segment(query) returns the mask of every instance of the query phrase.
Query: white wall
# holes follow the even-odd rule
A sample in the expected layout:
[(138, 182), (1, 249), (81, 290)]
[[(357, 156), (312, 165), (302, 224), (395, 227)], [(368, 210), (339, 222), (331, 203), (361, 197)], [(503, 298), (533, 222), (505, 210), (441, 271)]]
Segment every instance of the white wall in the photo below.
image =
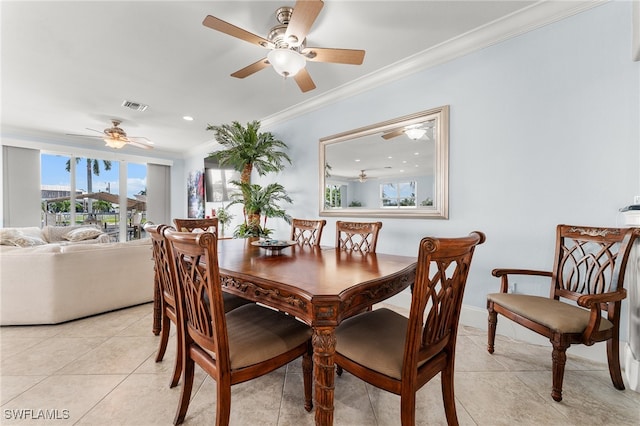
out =
[[(443, 105), (450, 105), (450, 220), (385, 219), (378, 246), (380, 252), (415, 255), (420, 238), (427, 235), (454, 236), (480, 230), (487, 234), (487, 242), (476, 251), (464, 305), (482, 314), (482, 323), (486, 321), (486, 294), (497, 290), (500, 282), (489, 274), (494, 267), (551, 268), (556, 223), (608, 226), (622, 226), (618, 209), (633, 202), (633, 196), (640, 193), (640, 63), (631, 60), (631, 2), (613, 2), (447, 63), (263, 130), (271, 131), (290, 146), (293, 165), (280, 174), (255, 180), (262, 183), (277, 181), (283, 184), (295, 202), (286, 210), (294, 217), (318, 217), (318, 141), (322, 137)], [(283, 221), (273, 220), (270, 224), (278, 237), (286, 237), (289, 228)], [(333, 244), (334, 233), (323, 233), (323, 244)], [(333, 229), (336, 218), (328, 218), (327, 229)], [(627, 336), (626, 313), (621, 338)], [(534, 287), (520, 286), (522, 290), (536, 291)], [(538, 294), (549, 294), (544, 286)]]

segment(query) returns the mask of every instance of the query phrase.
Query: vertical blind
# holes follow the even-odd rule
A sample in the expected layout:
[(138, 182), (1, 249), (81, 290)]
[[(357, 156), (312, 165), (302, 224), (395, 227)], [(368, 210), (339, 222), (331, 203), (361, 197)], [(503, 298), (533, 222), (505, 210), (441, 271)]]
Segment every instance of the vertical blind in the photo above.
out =
[(3, 146), (2, 164), (3, 204), (3, 227), (24, 227), (41, 226), (41, 206), (40, 171), (40, 150), (7, 146)]
[(146, 219), (156, 224), (171, 224), (170, 199), (171, 175), (171, 170), (170, 166), (148, 163), (147, 166), (147, 210)]

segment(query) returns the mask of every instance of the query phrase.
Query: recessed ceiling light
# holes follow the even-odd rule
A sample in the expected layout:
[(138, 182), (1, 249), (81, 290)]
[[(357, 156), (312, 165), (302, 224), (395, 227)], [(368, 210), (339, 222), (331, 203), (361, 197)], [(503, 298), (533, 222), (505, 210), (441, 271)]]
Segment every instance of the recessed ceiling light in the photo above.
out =
[(193, 121), (194, 119), (193, 117), (189, 116), (183, 116), (183, 119), (187, 121)]
[(355, 159), (355, 162), (359, 162), (362, 160), (358, 159)]

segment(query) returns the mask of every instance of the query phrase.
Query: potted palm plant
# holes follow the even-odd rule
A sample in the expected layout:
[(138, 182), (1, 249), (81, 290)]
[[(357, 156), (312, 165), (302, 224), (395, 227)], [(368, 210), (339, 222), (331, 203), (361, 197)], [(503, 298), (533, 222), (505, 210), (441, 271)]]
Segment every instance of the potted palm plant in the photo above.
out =
[[(271, 232), (266, 226), (268, 218), (283, 218), (287, 223), (291, 223), (291, 218), (278, 204), (283, 201), (291, 203), (292, 201), (282, 185), (277, 183), (273, 183), (263, 187), (257, 184), (250, 184), (235, 182), (240, 187), (241, 192), (232, 195), (233, 201), (228, 205), (239, 204), (243, 204), (245, 217), (244, 222), (237, 227), (234, 233), (234, 237), (244, 238), (251, 237), (261, 237), (265, 238), (269, 236)], [(262, 217), (265, 217), (262, 223)]]
[(234, 215), (229, 212), (227, 208), (223, 205), (223, 206), (217, 209), (216, 211), (216, 215), (218, 218), (220, 226), (220, 236), (224, 236), (225, 232), (225, 228), (231, 221), (234, 217)]
[(291, 159), (285, 151), (288, 147), (283, 141), (276, 139), (271, 132), (260, 132), (260, 121), (249, 122), (244, 126), (235, 120), (230, 124), (225, 124), (218, 126), (208, 125), (207, 130), (214, 131), (216, 140), (221, 144), (224, 149), (210, 153), (210, 157), (218, 161), (221, 166), (231, 166), (241, 173), (240, 182), (233, 182), (240, 188), (240, 193), (235, 195), (231, 204), (242, 204), (244, 208), (245, 221), (234, 232), (234, 237), (267, 237), (270, 231), (261, 224), (261, 215), (265, 218), (265, 225), (267, 217), (280, 217), (286, 220), (290, 219), (278, 205), (280, 201), (292, 202), (281, 184), (271, 184), (263, 188), (259, 185), (251, 184), (251, 174), (254, 169), (261, 176), (283, 170), (286, 163), (291, 164)]

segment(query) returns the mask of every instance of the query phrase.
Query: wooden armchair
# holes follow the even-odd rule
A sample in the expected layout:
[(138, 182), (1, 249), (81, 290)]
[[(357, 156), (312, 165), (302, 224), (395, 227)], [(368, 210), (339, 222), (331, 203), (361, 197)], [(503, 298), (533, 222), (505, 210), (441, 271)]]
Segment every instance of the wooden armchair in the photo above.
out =
[[(489, 294), (487, 301), (488, 313), (488, 351), (493, 354), (498, 313), (523, 326), (550, 339), (552, 346), (552, 399), (562, 401), (562, 387), (567, 348), (572, 344), (592, 345), (596, 342), (606, 341), (610, 375), (615, 388), (624, 390), (619, 360), (619, 334), (621, 301), (625, 298), (624, 277), (628, 258), (634, 239), (638, 236), (640, 229), (608, 228), (562, 225), (558, 224), (553, 271), (544, 271), (517, 269), (494, 269), (491, 274), (501, 279), (500, 293)], [(509, 293), (509, 278), (514, 275), (551, 277), (549, 297)]]
[(298, 357), (303, 356), (303, 368), (305, 407), (309, 412), (312, 407), (312, 363), (311, 328), (290, 316), (256, 304), (247, 304), (225, 314), (218, 266), (217, 239), (215, 233), (181, 233), (169, 231), (165, 233), (168, 240), (171, 257), (175, 263), (175, 278), (178, 285), (178, 308), (182, 331), (182, 351), (184, 355), (183, 386), (178, 409), (173, 424), (182, 424), (187, 412), (194, 380), (194, 368), (196, 363), (217, 383), (216, 425), (228, 425), (231, 412), (231, 386), (259, 377), (285, 365)]
[(336, 221), (336, 248), (364, 253), (370, 252), (375, 254), (379, 231), (382, 227), (382, 222), (356, 222)]
[(317, 220), (297, 219), (293, 218), (292, 221), (291, 233), (290, 240), (295, 241), (300, 245), (320, 246), (320, 244), (323, 229), (326, 224), (326, 220)]
[(217, 232), (219, 220), (216, 216), (212, 218), (194, 218), (182, 219), (174, 218), (175, 228), (178, 232), (192, 232), (195, 230), (209, 231), (213, 227)]
[(485, 241), (485, 234), (473, 231), (469, 236), (461, 238), (423, 238), (420, 244), (409, 318), (385, 308), (359, 314), (342, 322), (336, 329), (336, 345), (335, 364), (372, 385), (400, 396), (401, 412), (401, 425), (406, 426), (415, 425), (416, 392), (437, 374), (441, 374), (442, 396), (448, 425), (458, 425), (454, 394), (454, 366), (458, 324), (466, 281), (475, 247)]

